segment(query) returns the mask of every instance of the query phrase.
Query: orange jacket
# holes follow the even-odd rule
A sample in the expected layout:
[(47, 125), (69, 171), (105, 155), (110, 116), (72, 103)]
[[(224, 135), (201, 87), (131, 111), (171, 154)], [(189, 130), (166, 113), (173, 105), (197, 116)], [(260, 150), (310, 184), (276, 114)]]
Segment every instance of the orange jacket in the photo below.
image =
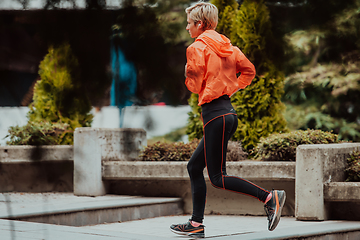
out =
[[(186, 53), (187, 57), (186, 78), (185, 83), (187, 87), (191, 92), (199, 94), (199, 106), (209, 102), (223, 95), (227, 95), (230, 96), (238, 90), (243, 89), (250, 84), (256, 73), (254, 66), (238, 48), (232, 45), (229, 39), (213, 30), (206, 30), (187, 49)], [(241, 72), (241, 75), (237, 78), (236, 74)]]

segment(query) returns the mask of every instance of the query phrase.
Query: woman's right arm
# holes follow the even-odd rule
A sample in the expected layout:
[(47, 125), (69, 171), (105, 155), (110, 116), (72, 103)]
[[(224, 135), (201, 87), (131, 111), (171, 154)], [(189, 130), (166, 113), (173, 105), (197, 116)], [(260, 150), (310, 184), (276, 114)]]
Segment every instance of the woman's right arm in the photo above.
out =
[(236, 46), (236, 50), (238, 51), (236, 63), (236, 73), (241, 72), (241, 74), (238, 78), (238, 83), (239, 89), (243, 89), (251, 83), (254, 78), (256, 74), (256, 71), (254, 66), (241, 51)]

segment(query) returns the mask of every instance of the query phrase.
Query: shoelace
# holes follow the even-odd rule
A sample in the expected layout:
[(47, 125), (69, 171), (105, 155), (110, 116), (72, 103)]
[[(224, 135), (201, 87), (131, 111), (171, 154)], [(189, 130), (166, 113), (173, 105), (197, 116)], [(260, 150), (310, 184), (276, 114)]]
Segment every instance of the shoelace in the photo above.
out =
[(273, 214), (275, 213), (275, 210), (269, 206), (267, 205), (265, 205), (264, 208), (268, 218), (268, 220), (272, 220), (269, 218), (274, 215)]

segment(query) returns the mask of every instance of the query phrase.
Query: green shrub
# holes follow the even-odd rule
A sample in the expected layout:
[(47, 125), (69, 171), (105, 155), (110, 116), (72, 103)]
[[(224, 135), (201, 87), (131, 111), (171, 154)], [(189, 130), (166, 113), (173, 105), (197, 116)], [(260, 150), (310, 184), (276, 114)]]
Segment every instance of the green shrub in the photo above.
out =
[(284, 92), (283, 87), (284, 77), (282, 72), (278, 70), (273, 61), (277, 57), (272, 51), (274, 46), (272, 44), (274, 38), (271, 31), (271, 24), (269, 11), (266, 6), (263, 0), (255, 1), (245, 0), (241, 5), (235, 17), (233, 24), (231, 39), (232, 44), (238, 46), (254, 65), (258, 74), (250, 85), (244, 89), (236, 93), (232, 98), (232, 103), (238, 116), (239, 122), (238, 128), (232, 139), (241, 140), (244, 148), (249, 152), (254, 148), (262, 137), (266, 137), (273, 133), (286, 132), (287, 130), (286, 126), (287, 124), (283, 114), (285, 110), (285, 105), (280, 101)]
[(147, 146), (143, 151), (140, 156), (140, 160), (145, 161), (188, 161), (196, 148), (200, 140), (195, 139), (190, 142), (186, 144), (182, 142), (170, 143), (164, 143), (158, 142), (154, 144)]
[(232, 31), (233, 23), (236, 13), (238, 9), (238, 4), (236, 0), (211, 0), (210, 2), (215, 5), (218, 9), (218, 16), (219, 20), (216, 29), (219, 33), (223, 34), (228, 37), (230, 37)]
[(297, 146), (304, 144), (320, 144), (339, 143), (338, 135), (334, 134), (330, 132), (326, 132), (319, 130), (297, 130), (289, 133), (273, 134), (266, 138), (261, 138), (259, 142), (253, 151), (254, 157), (256, 160), (271, 161), (296, 161), (296, 150)]
[(248, 158), (248, 153), (243, 150), (242, 145), (240, 141), (229, 141), (228, 143), (227, 150), (227, 154), (226, 161), (240, 161), (247, 160)]
[(189, 117), (187, 126), (186, 133), (188, 136), (189, 141), (191, 141), (195, 139), (201, 139), (203, 135), (203, 123), (201, 119), (201, 108), (198, 104), (198, 94), (196, 94), (192, 93), (188, 101), (189, 105), (191, 108), (191, 112), (188, 113)]
[[(139, 159), (142, 161), (188, 161), (199, 144), (200, 140), (195, 139), (190, 142), (186, 144), (182, 142), (170, 143), (163, 143), (159, 142), (150, 145), (145, 148), (140, 155)], [(239, 161), (247, 159), (247, 153), (243, 151), (242, 147), (240, 142), (235, 142), (229, 141), (227, 152), (227, 161)]]
[(355, 152), (351, 153), (349, 158), (347, 158), (347, 162), (348, 166), (345, 170), (347, 177), (346, 181), (353, 182), (360, 182), (360, 151), (353, 151)]
[[(64, 44), (58, 47), (50, 47), (48, 53), (40, 64), (39, 73), (41, 79), (37, 81), (34, 90), (33, 103), (29, 105), (30, 109), (28, 115), (29, 125), (40, 123), (44, 121), (52, 123), (64, 123), (68, 125), (70, 130), (74, 130), (78, 127), (89, 127), (91, 123), (93, 116), (89, 113), (91, 109), (91, 104), (80, 81), (80, 70), (78, 61), (72, 52), (69, 44)], [(68, 131), (59, 142), (61, 144), (73, 144), (73, 131)]]
[(8, 129), (9, 134), (5, 137), (9, 137), (11, 139), (7, 143), (7, 145), (57, 145), (61, 143), (66, 133), (72, 130), (68, 130), (68, 124), (59, 123), (41, 122), (30, 122), (24, 126), (13, 126)]

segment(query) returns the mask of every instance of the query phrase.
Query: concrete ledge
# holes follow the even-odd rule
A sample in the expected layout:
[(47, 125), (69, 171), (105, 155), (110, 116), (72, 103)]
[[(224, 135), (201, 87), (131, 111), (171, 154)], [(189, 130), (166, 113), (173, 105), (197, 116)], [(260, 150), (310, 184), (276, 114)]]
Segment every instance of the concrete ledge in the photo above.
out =
[[(189, 178), (186, 166), (188, 162), (143, 162), (139, 161), (135, 162), (115, 161), (104, 161), (102, 165), (102, 177), (106, 180), (144, 180), (148, 179), (157, 180), (188, 180)], [(240, 177), (251, 180), (264, 180), (285, 181), (295, 181), (295, 162), (268, 162), (246, 161), (242, 161), (240, 162), (227, 162), (227, 173), (230, 175), (242, 176)], [(207, 173), (205, 173), (205, 178), (208, 178)]]
[[(109, 193), (113, 194), (128, 195), (157, 196), (168, 197), (172, 196), (181, 197), (184, 201), (184, 209), (185, 213), (192, 213), (192, 207), (191, 188), (186, 166), (188, 162), (147, 162), (103, 161), (102, 166), (102, 177), (107, 183)], [(239, 162), (227, 162), (227, 173), (247, 179), (260, 186), (266, 189), (284, 189), (287, 193), (287, 200), (283, 211), (283, 215), (294, 216), (295, 192), (295, 162), (269, 162), (247, 161)], [(204, 170), (207, 186), (207, 203), (205, 211), (206, 214), (233, 214), (264, 215), (263, 203), (249, 196), (219, 189), (212, 187), (209, 181), (206, 170)]]
[(0, 146), (0, 163), (13, 163), (24, 162), (45, 161), (73, 161), (73, 146), (67, 145), (61, 145), (39, 146), (34, 146), (23, 145), (19, 146)]
[(14, 191), (29, 192), (47, 192), (51, 191), (62, 192), (73, 192), (73, 146), (62, 145), (50, 146), (0, 146), (0, 167), (1, 171), (0, 178), (0, 192), (10, 192)]
[(334, 182), (330, 183), (326, 183), (324, 186), (324, 200), (327, 201), (354, 202), (360, 202), (360, 182)]
[(5, 219), (54, 224), (72, 226), (80, 226), (105, 223), (136, 220), (138, 219), (183, 214), (181, 198), (150, 198), (123, 196), (114, 196), (95, 199), (91, 197), (88, 201), (85, 197), (78, 199), (74, 198), (72, 203), (65, 201), (62, 204), (62, 199), (52, 200), (48, 203), (43, 203), (39, 205), (33, 204), (29, 204), (29, 206), (22, 206), (21, 203), (13, 203), (13, 207), (11, 214), (3, 211), (0, 214), (0, 218)]
[(238, 239), (247, 240), (259, 239), (268, 240), (281, 240), (279, 239), (288, 240), (292, 239), (295, 240), (343, 240), (347, 239), (351, 240), (355, 240), (360, 238), (360, 222), (328, 222), (330, 223), (319, 224), (311, 226), (301, 227), (281, 228), (277, 228), (276, 231), (270, 233), (267, 231), (261, 231), (253, 233), (244, 234), (231, 236), (227, 237), (220, 237), (217, 239), (226, 240)]

